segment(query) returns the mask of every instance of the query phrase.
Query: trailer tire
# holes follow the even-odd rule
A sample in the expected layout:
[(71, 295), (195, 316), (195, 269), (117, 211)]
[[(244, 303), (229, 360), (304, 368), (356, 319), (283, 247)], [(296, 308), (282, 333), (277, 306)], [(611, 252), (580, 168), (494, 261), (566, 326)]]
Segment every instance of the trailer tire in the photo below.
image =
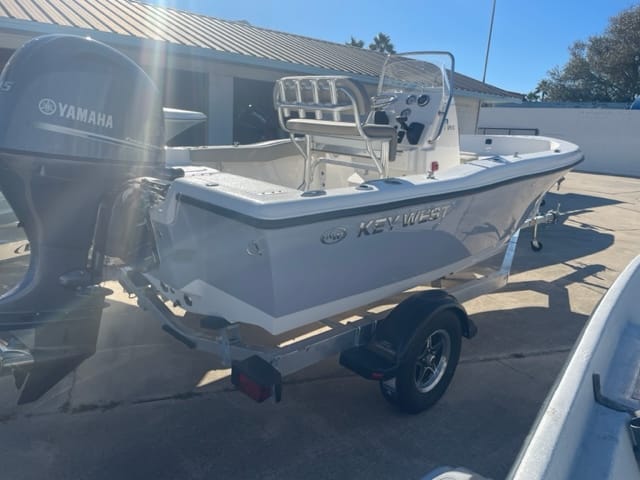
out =
[(458, 363), (461, 349), (461, 326), (459, 317), (452, 310), (445, 310), (426, 320), (419, 326), (409, 345), (404, 359), (398, 368), (396, 378), (380, 382), (380, 389), (383, 397), (393, 405), (406, 413), (417, 414), (431, 407), (442, 397), (451, 381)]

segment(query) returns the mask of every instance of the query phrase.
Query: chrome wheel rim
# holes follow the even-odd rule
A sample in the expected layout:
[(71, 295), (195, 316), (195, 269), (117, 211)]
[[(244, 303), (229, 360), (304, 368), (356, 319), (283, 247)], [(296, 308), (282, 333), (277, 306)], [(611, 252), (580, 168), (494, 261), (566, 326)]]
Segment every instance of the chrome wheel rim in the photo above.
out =
[(451, 338), (447, 330), (439, 329), (430, 334), (426, 341), (422, 351), (418, 357), (415, 366), (415, 374), (414, 379), (416, 387), (421, 393), (426, 393), (432, 390), (439, 382), (442, 378), (446, 370), (451, 350)]

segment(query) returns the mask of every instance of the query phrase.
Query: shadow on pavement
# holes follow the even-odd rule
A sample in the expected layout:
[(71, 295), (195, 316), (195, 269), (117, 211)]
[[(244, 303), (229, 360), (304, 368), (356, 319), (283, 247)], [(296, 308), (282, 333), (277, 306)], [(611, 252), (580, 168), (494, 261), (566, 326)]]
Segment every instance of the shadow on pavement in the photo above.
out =
[(590, 316), (585, 314), (573, 312), (568, 288), (577, 285), (595, 288), (594, 295), (599, 297), (604, 291), (602, 286), (590, 282), (589, 277), (596, 277), (607, 269), (602, 265), (589, 265), (582, 267), (572, 267), (572, 272), (552, 282), (535, 280), (510, 283), (496, 295), (523, 292), (539, 294), (539, 298), (545, 299), (544, 306), (528, 306), (509, 309), (502, 305), (499, 310), (485, 311), (471, 315), (479, 330), (478, 336), (470, 342), (465, 342), (462, 356), (470, 361), (503, 358), (521, 358), (531, 355), (543, 355), (549, 353), (569, 352)]
[(538, 229), (538, 238), (544, 246), (540, 252), (533, 252), (530, 246), (533, 230), (529, 229), (521, 231), (512, 270), (512, 275), (518, 273), (555, 264), (565, 263), (578, 258), (589, 256), (609, 248), (615, 243), (615, 235), (601, 228), (582, 221), (580, 216), (591, 212), (595, 208), (622, 203), (618, 201), (605, 198), (571, 193), (562, 195), (550, 192), (546, 197), (547, 203), (543, 210), (550, 208), (556, 208), (557, 203), (561, 203), (561, 211), (569, 213), (559, 218), (559, 223), (540, 225)]
[(621, 201), (605, 197), (581, 194), (577, 193), (561, 193), (550, 191), (545, 196), (545, 208), (556, 208), (559, 203), (561, 206), (561, 210), (563, 211), (586, 210), (624, 203)]

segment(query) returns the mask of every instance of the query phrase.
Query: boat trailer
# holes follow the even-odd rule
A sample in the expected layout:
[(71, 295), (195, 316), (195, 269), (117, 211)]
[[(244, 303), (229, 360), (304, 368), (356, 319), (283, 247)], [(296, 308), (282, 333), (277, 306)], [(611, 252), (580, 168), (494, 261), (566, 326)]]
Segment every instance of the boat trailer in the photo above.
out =
[[(111, 268), (104, 277), (117, 279), (129, 295), (136, 298), (139, 306), (160, 321), (163, 330), (188, 347), (212, 354), (224, 368), (231, 368), (231, 381), (238, 389), (258, 402), (271, 398), (278, 402), (282, 397), (283, 378), (334, 355), (339, 355), (340, 364), (367, 379), (379, 382), (383, 397), (404, 412), (417, 413), (430, 407), (443, 395), (454, 374), (460, 354), (461, 337), (472, 338), (477, 330), (461, 304), (466, 301), (502, 288), (507, 284), (520, 232), (517, 231), (498, 254), (472, 268), (443, 277), (427, 286), (414, 288), (402, 294), (403, 299), (389, 311), (391, 305), (365, 306), (366, 310), (318, 321), (309, 332), (280, 335), (275, 345), (254, 343), (246, 339), (245, 325), (240, 323), (231, 324), (222, 318), (181, 313), (179, 305), (173, 305), (163, 299), (142, 275), (129, 267)], [(91, 352), (71, 352), (66, 349), (44, 348), (38, 344), (37, 333), (23, 331), (0, 333), (0, 376), (13, 374), (18, 388), (22, 389), (19, 403), (26, 403), (37, 399), (61, 378), (47, 378), (64, 360), (86, 358)], [(556, 209), (530, 218), (522, 226), (535, 228), (531, 248), (537, 252), (537, 225), (557, 222), (562, 214)]]
[[(258, 401), (281, 397), (282, 377), (338, 353), (342, 365), (364, 377), (379, 382), (383, 396), (403, 411), (416, 413), (430, 407), (443, 395), (454, 374), (459, 359), (462, 337), (472, 338), (477, 330), (460, 303), (506, 285), (519, 235), (500, 234), (483, 257), (465, 258), (434, 275), (451, 274), (411, 291), (387, 315), (371, 308), (357, 319), (332, 318), (319, 321), (319, 329), (300, 337), (298, 330), (288, 330), (289, 339), (253, 344), (244, 337), (250, 318), (234, 318), (234, 325), (224, 319), (187, 312), (192, 297), (177, 295), (164, 283), (153, 284), (145, 273), (159, 255), (150, 228), (127, 228), (146, 225), (146, 210), (183, 171), (167, 167), (164, 151), (164, 120), (161, 97), (151, 79), (133, 62), (113, 49), (90, 40), (66, 35), (48, 35), (30, 41), (17, 52), (0, 75), (0, 190), (16, 214), (31, 246), (29, 268), (17, 287), (0, 297), (0, 372), (12, 374), (20, 393), (19, 404), (36, 400), (96, 351), (105, 299), (113, 292), (102, 285), (105, 280), (118, 280), (125, 290), (158, 319), (166, 332), (189, 347), (215, 354), (231, 371), (232, 383)], [(538, 251), (537, 225), (557, 219), (555, 211), (524, 222), (535, 229), (531, 247)], [(495, 268), (464, 270), (481, 261), (490, 261), (489, 256), (500, 255)], [(392, 127), (374, 124), (372, 132), (390, 134)], [(109, 129), (108, 135), (82, 130), (86, 126)], [(520, 212), (507, 231), (511, 233), (526, 214)], [(123, 262), (116, 268), (105, 263), (116, 258)], [(76, 127), (54, 122), (62, 116)], [(540, 200), (531, 207), (527, 196), (526, 207), (537, 212)], [(125, 196), (133, 208), (120, 208)], [(302, 317), (304, 328), (315, 326)], [(152, 177), (144, 189), (135, 187)], [(86, 62), (95, 56), (100, 62)]]

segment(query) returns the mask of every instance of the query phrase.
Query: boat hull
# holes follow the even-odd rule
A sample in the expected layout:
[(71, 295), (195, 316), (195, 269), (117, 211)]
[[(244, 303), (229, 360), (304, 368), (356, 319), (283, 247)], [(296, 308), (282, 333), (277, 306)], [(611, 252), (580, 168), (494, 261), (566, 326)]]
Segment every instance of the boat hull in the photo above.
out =
[[(570, 167), (564, 167), (528, 176), (463, 190), (411, 197), (379, 205), (366, 205), (286, 218), (261, 218), (223, 207), (216, 201), (177, 186), (167, 203), (152, 215), (160, 260), (158, 269), (146, 275), (162, 295), (195, 313), (219, 316), (229, 321), (254, 324), (276, 334), (380, 300), (411, 287), (469, 267), (497, 253), (528, 217), (534, 212), (541, 197)], [(387, 180), (373, 185), (380, 190), (403, 189), (402, 180)], [(229, 177), (212, 174), (208, 184), (230, 183)]]

